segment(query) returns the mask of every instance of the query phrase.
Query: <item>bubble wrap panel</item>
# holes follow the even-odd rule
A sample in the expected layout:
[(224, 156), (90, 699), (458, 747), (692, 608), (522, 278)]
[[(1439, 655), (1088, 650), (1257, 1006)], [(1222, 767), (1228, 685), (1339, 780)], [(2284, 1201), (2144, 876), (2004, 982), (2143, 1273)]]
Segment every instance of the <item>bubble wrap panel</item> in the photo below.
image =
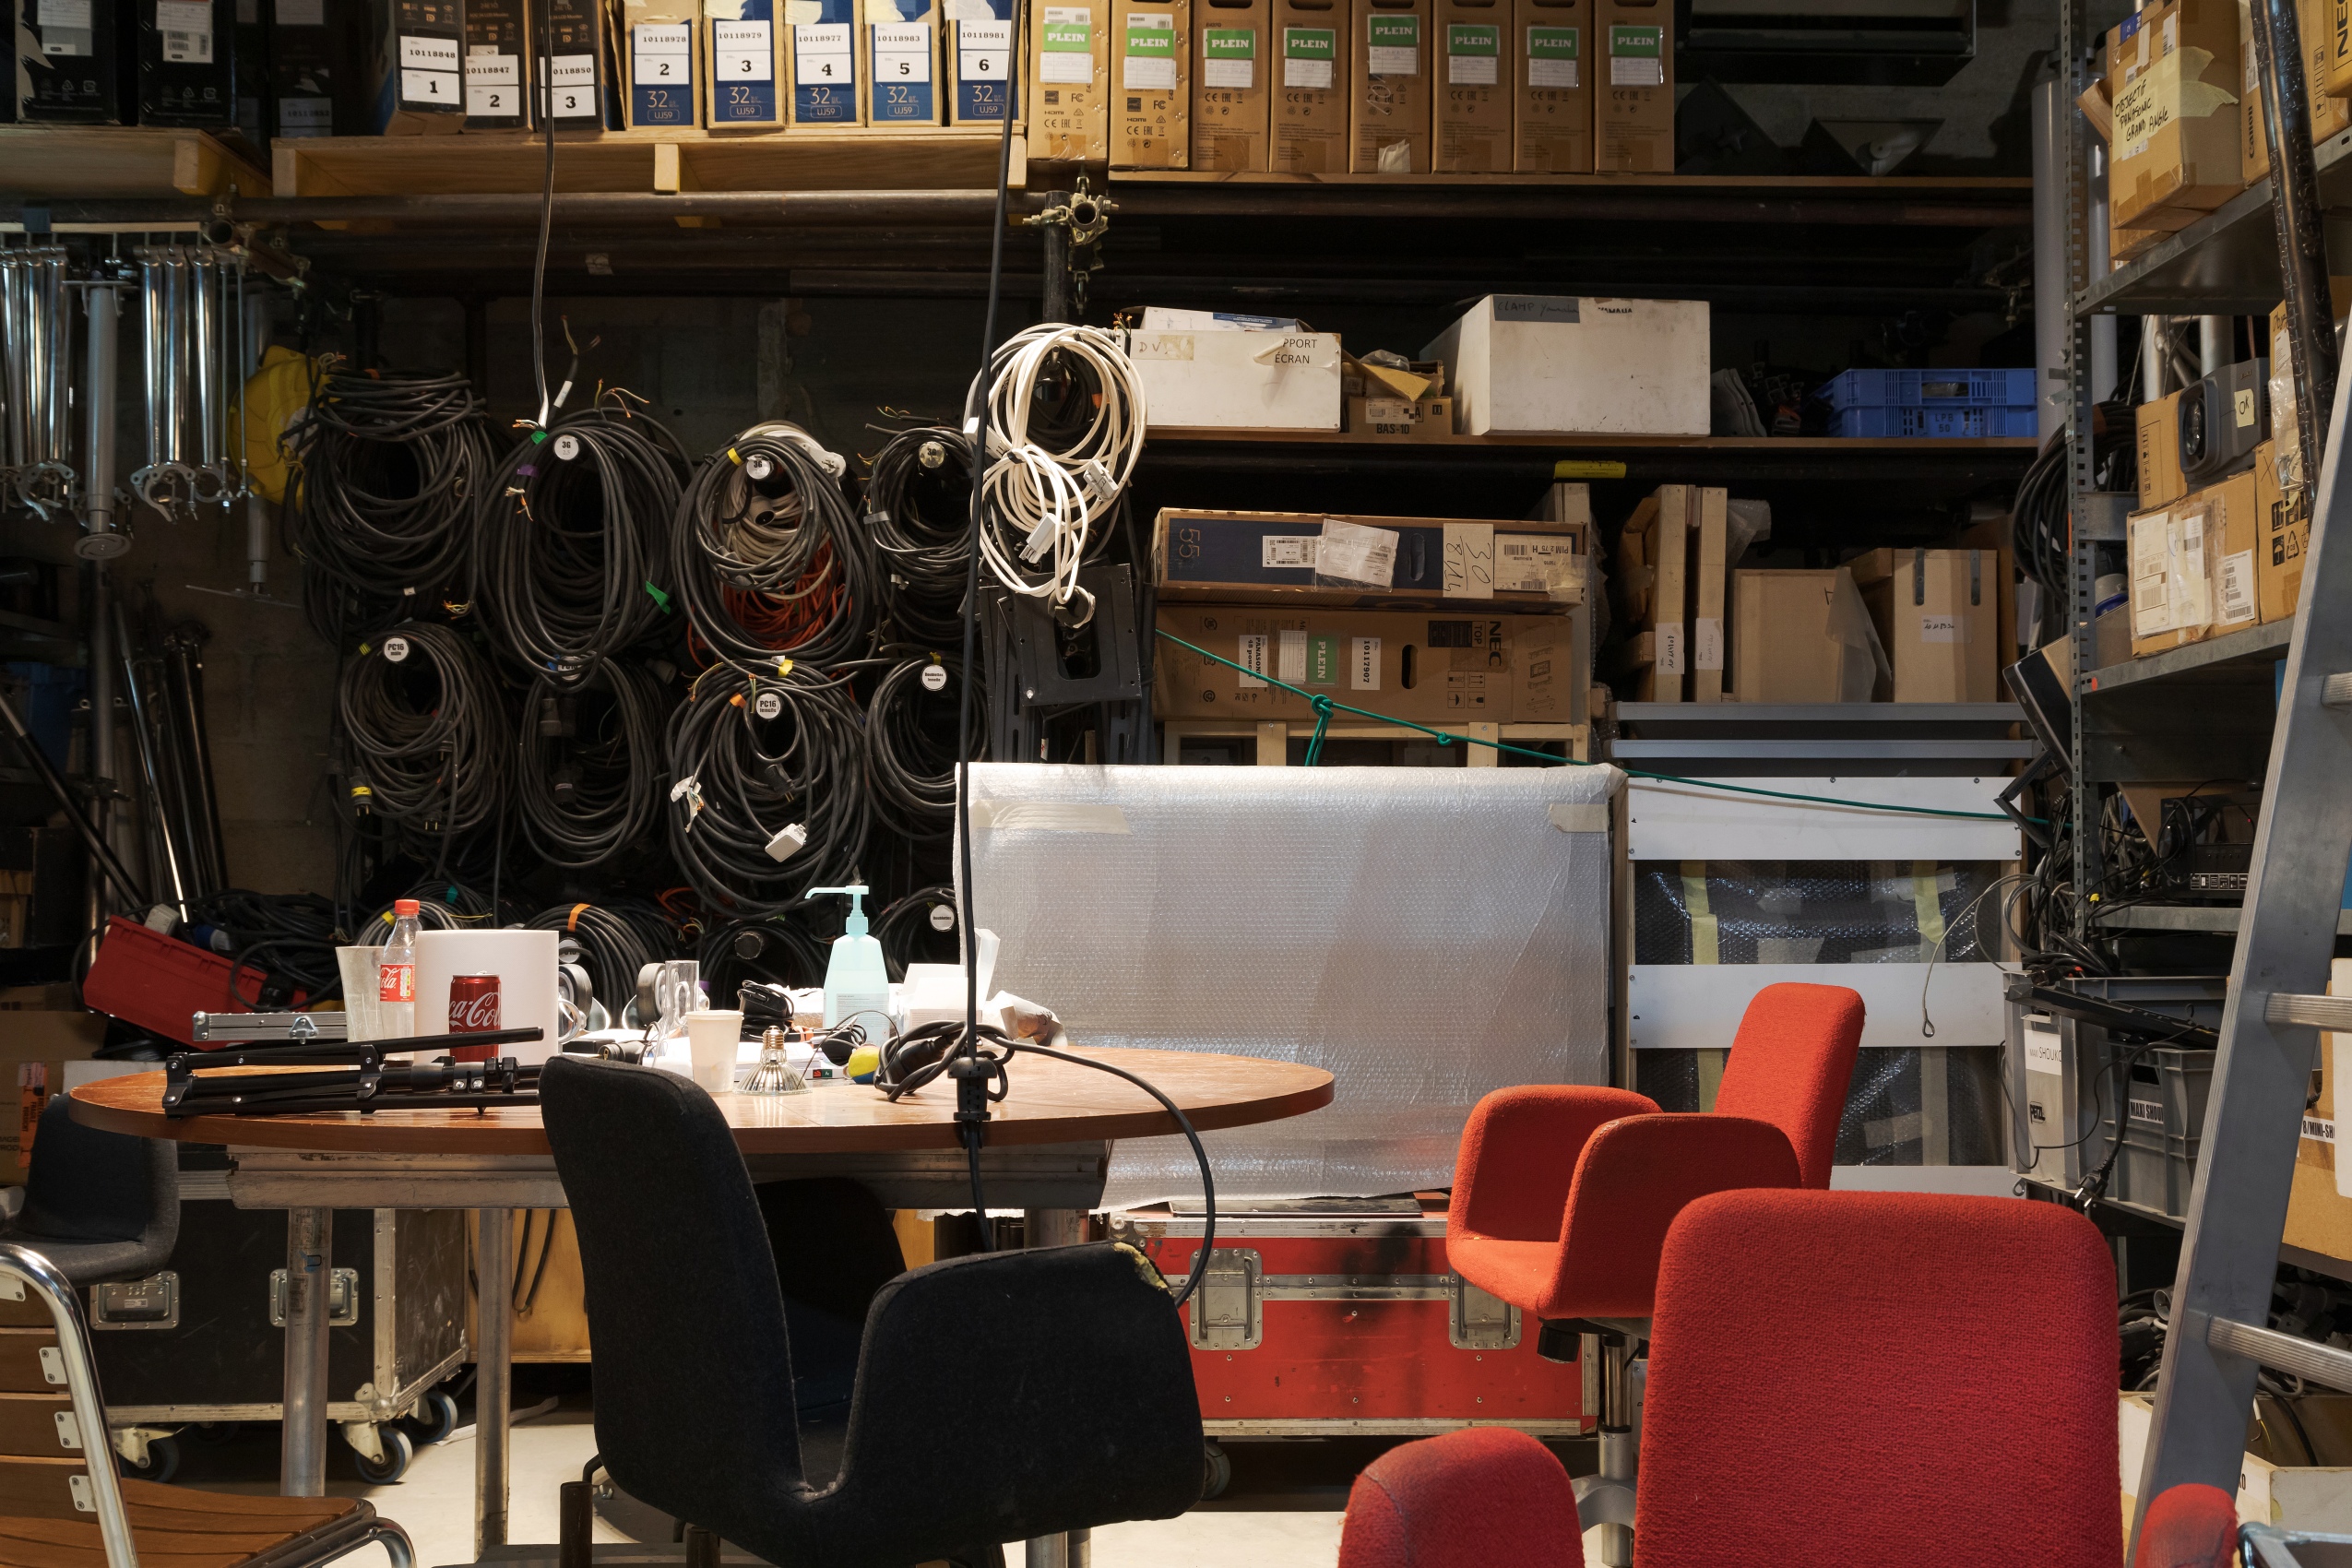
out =
[(1980, 863), (1717, 861), (1685, 863), (1642, 861), (1634, 871), (1634, 962), (1642, 964), (1751, 964), (1878, 962), (1966, 962), (1990, 959), (1985, 942), (1995, 933), (2000, 910), (1996, 900), (1981, 897), (2000, 873), (1997, 866)]
[[(1087, 766), (979, 764), (973, 771), (974, 918), (1003, 939), (994, 983), (1054, 1009), (1083, 1044), (1230, 1053), (1313, 1063), (1336, 1075), (1336, 1102), (1303, 1118), (1206, 1134), (1220, 1199), (1375, 1195), (1449, 1183), (1461, 1126), (1482, 1094), (1512, 1084), (1607, 1082), (1610, 865), (1607, 803), (1624, 778), (1615, 767), (1414, 769)], [(1123, 1142), (1114, 1152), (1106, 1205), (1197, 1195), (1198, 1173), (1182, 1138)]]

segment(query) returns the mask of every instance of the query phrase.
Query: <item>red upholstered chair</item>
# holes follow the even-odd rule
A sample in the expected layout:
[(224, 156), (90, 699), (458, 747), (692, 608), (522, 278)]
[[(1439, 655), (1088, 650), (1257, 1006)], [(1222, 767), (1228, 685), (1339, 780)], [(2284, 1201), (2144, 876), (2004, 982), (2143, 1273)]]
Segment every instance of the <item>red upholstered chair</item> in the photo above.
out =
[(1862, 998), (1849, 988), (1783, 983), (1764, 988), (1749, 1004), (1730, 1050), (1712, 1113), (1662, 1114), (1653, 1100), (1627, 1090), (1579, 1086), (1535, 1086), (1499, 1090), (1482, 1099), (1466, 1127), (1457, 1159), (1448, 1228), (1448, 1260), (1464, 1279), (1546, 1323), (1538, 1348), (1559, 1360), (1574, 1359), (1578, 1335), (1590, 1332), (1602, 1360), (1601, 1475), (1577, 1483), (1586, 1520), (1615, 1526), (1603, 1539), (1604, 1561), (1628, 1562), (1622, 1526), (1632, 1522), (1635, 1457), (1625, 1369), (1635, 1344), (1646, 1335), (1665, 1234), (1686, 1205), (1705, 1194), (1737, 1188), (1827, 1187), (1837, 1130), (1864, 1022)]
[(2215, 1486), (2187, 1482), (2167, 1489), (2151, 1503), (2144, 1518), (2132, 1568), (2231, 1568), (2238, 1562), (2238, 1519), (2234, 1498)]
[(1369, 1466), (1355, 1481), (1348, 1500), (1337, 1568), (1582, 1568), (1584, 1558), (1570, 1481), (1557, 1458), (1537, 1440), (1514, 1429), (1469, 1428), (1391, 1450)]

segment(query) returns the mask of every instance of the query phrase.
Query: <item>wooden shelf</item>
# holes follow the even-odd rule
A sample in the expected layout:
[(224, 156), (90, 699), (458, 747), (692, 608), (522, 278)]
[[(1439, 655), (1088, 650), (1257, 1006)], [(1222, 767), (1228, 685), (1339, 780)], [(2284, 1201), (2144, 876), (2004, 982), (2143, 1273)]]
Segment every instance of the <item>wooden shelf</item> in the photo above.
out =
[(1312, 432), (1240, 429), (1207, 429), (1153, 426), (1146, 433), (1149, 442), (1274, 444), (1324, 446), (1369, 446), (1408, 454), (1438, 449), (1487, 448), (1528, 451), (1561, 449), (1596, 450), (1674, 448), (1715, 452), (1811, 454), (1843, 452), (1941, 454), (1977, 452), (2036, 452), (2042, 443), (2037, 438), (1907, 438), (1742, 437), (1594, 434), (1461, 435), (1404, 439), (1354, 432)]
[(1877, 195), (1902, 197), (2031, 193), (2031, 177), (1733, 175), (1680, 175), (1669, 173), (1435, 173), (1394, 174), (1341, 172), (1316, 173), (1175, 170), (1112, 170), (1108, 173), (1111, 184), (1365, 186), (1396, 189), (1436, 187), (1644, 189), (1776, 196), (1812, 195), (1847, 197)]
[[(763, 132), (632, 131), (581, 137), (560, 134), (555, 143), (555, 188), (565, 194), (943, 190), (995, 189), (1002, 132), (992, 126)], [(540, 193), (544, 175), (545, 144), (532, 134), (496, 132), (443, 137), (281, 138), (273, 143), (274, 195), (279, 197), (406, 196)], [(1013, 137), (1011, 182), (1017, 190), (1026, 183), (1026, 141), (1018, 127)]]
[(0, 193), (24, 198), (88, 198), (180, 196), (264, 196), (270, 192), (270, 180), (257, 165), (220, 137), (203, 130), (152, 127), (0, 125)]

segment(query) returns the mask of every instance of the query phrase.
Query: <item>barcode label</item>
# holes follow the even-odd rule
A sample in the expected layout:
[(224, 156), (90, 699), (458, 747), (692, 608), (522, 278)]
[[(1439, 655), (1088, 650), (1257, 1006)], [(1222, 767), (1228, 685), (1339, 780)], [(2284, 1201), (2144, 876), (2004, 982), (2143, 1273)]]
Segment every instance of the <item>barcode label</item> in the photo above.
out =
[(876, 25), (873, 30), (874, 80), (879, 84), (907, 86), (932, 82), (932, 33), (930, 23)]
[(2301, 1130), (2302, 1138), (2332, 1146), (2335, 1141), (2335, 1129), (2334, 1120), (2307, 1114), (2302, 1118)]
[(2255, 621), (2258, 617), (2253, 552), (2250, 550), (2224, 555), (2220, 561), (2220, 620), (2232, 624)]
[(160, 35), (164, 62), (173, 64), (212, 64), (214, 56), (213, 6), (206, 0), (157, 0), (156, 25)]

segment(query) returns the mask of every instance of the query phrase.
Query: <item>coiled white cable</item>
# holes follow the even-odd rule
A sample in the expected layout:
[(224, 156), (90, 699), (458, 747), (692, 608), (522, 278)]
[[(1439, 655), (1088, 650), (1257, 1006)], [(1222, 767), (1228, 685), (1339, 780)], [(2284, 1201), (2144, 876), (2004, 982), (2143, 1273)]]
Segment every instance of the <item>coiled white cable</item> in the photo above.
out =
[[(1042, 323), (1009, 339), (992, 361), (986, 405), (988, 464), (982, 481), (985, 526), (980, 530), (980, 549), (990, 570), (1009, 590), (1045, 600), (1071, 624), (1082, 625), (1092, 617), (1094, 600), (1078, 586), (1078, 573), (1098, 520), (1107, 517), (1123, 492), (1140, 456), (1146, 420), (1145, 392), (1116, 333), (1099, 327)], [(1039, 378), (1050, 371), (1072, 374), (1086, 389), (1092, 411), (1083, 427), (1072, 433), (1032, 434), (1033, 404)]]

